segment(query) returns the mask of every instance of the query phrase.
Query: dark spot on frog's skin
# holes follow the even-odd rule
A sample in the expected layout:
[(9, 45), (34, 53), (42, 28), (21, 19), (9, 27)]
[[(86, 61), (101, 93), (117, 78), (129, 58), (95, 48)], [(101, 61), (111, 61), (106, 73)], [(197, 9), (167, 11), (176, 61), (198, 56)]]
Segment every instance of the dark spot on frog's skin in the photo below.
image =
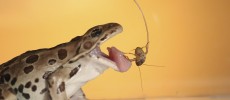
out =
[(26, 63), (29, 64), (36, 63), (34, 62), (38, 61), (39, 56), (37, 55), (33, 55), (29, 56), (26, 60)]
[(40, 94), (42, 94), (48, 91), (48, 90), (49, 89), (45, 88), (41, 90)]
[(69, 61), (69, 64), (73, 63), (75, 61)]
[(43, 79), (47, 79), (48, 77), (52, 72), (53, 71), (46, 71), (43, 75)]
[(65, 67), (61, 66), (58, 68), (62, 69)]
[(39, 78), (36, 78), (35, 81), (35, 83), (38, 83), (39, 82)]
[(59, 86), (60, 93), (64, 91), (65, 91), (65, 83), (63, 81)]
[(31, 81), (29, 81), (25, 84), (25, 88), (30, 88), (31, 84), (32, 84)]
[(28, 74), (28, 72), (29, 74), (32, 70), (33, 72), (34, 66), (31, 65), (24, 68), (24, 73)]
[(16, 88), (14, 88), (15, 93), (17, 94), (18, 93), (18, 89)]
[(102, 38), (99, 40), (104, 41), (107, 37), (107, 33), (103, 38)]
[(90, 49), (93, 45), (93, 43), (89, 41), (85, 42), (83, 45), (84, 49)]
[(58, 51), (58, 56), (60, 60), (62, 60), (66, 58), (67, 56), (67, 50), (65, 49), (61, 49), (59, 50)]
[(10, 74), (5, 74), (4, 77), (5, 81), (9, 82), (11, 77)]
[(76, 55), (79, 54), (80, 48), (82, 46), (79, 46), (76, 51)]
[(18, 91), (22, 93), (23, 93), (23, 91), (24, 87), (21, 83), (18, 88)]
[(56, 63), (56, 60), (54, 59), (50, 59), (48, 62), (49, 65), (52, 65)]
[(80, 67), (75, 67), (72, 71), (71, 69), (70, 75), (69, 73), (70, 78), (76, 74), (78, 72), (79, 68)]
[(16, 81), (17, 81), (17, 77), (15, 77), (11, 80), (11, 84), (12, 86), (15, 85)]
[(22, 94), (25, 99), (30, 99), (30, 95), (28, 93), (24, 93)]
[(37, 86), (35, 85), (33, 85), (31, 89), (32, 89), (33, 93), (34, 92), (37, 90)]

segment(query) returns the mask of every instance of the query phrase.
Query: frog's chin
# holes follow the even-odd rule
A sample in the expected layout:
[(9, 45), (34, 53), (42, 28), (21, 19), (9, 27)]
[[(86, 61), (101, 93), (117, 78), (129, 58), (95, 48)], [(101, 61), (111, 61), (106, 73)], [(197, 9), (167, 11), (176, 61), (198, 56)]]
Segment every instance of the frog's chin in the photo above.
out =
[(97, 47), (91, 51), (90, 54), (92, 54), (98, 56), (100, 59), (100, 61), (104, 61), (102, 62), (109, 64), (107, 65), (117, 71), (121, 72), (125, 72), (128, 71), (128, 70), (131, 66), (132, 63), (131, 62), (128, 58), (123, 55), (125, 54), (116, 48), (114, 47), (108, 47), (107, 49), (109, 53), (108, 55), (102, 52), (99, 47)]

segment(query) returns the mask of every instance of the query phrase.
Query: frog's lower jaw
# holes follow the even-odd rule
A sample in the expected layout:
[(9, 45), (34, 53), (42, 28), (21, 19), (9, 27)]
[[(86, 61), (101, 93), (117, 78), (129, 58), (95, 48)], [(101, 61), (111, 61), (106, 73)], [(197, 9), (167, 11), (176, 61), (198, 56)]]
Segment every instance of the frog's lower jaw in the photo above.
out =
[[(116, 64), (113, 62), (103, 58), (101, 57), (103, 56), (91, 55), (90, 54), (84, 57), (83, 57), (76, 62), (73, 63), (76, 63), (71, 65), (77, 65), (81, 64), (81, 66), (79, 70), (76, 75), (75, 75), (70, 79), (66, 82), (66, 89), (67, 97), (69, 98), (77, 92), (84, 84), (90, 80), (94, 79), (95, 78), (101, 74), (108, 68), (111, 66), (114, 68), (117, 68)], [(71, 87), (75, 87), (76, 88), (71, 88)]]
[[(110, 59), (110, 55), (106, 55), (105, 53), (101, 52), (100, 48), (98, 47), (97, 47), (89, 53), (82, 57), (80, 59), (70, 65), (76, 66), (81, 65), (78, 72), (66, 82), (66, 93), (68, 98), (75, 94), (84, 84), (90, 80), (94, 79), (95, 78), (101, 74), (107, 69), (110, 67), (115, 70), (117, 71), (124, 72), (121, 70), (121, 66), (122, 68), (127, 67), (126, 69), (128, 69), (131, 65), (132, 64), (128, 64), (128, 66), (120, 65), (116, 63), (122, 63), (118, 61), (114, 61), (113, 59)], [(113, 50), (118, 52), (113, 53), (116, 55), (116, 54), (120, 56), (117, 58), (124, 58), (124, 57), (118, 50)], [(121, 60), (125, 63), (130, 63), (130, 61), (127, 61)], [(77, 87), (75, 88), (70, 88), (72, 87)], [(110, 50), (109, 53), (111, 53)]]

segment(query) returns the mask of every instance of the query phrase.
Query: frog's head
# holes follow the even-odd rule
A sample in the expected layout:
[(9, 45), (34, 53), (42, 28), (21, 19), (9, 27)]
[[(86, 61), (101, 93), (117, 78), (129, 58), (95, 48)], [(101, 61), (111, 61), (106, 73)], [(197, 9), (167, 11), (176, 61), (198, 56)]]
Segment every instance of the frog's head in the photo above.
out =
[[(74, 38), (70, 41), (76, 41), (78, 45), (76, 49), (78, 54), (68, 61), (72, 63), (69, 64), (72, 65), (78, 69), (80, 70), (78, 71), (77, 69), (77, 74), (72, 77), (71, 78), (67, 84), (75, 85), (73, 86), (75, 87), (80, 87), (86, 82), (95, 78), (103, 72), (109, 67), (115, 70), (120, 72), (124, 72), (128, 70), (131, 66), (131, 62), (123, 55), (124, 54), (114, 47), (108, 48), (109, 53), (108, 55), (104, 53), (100, 50), (100, 45), (104, 42), (111, 38), (122, 31), (122, 26), (116, 23), (107, 23), (109, 24), (99, 25), (94, 27), (88, 30), (83, 36)], [(67, 93), (68, 97), (69, 97), (75, 93), (73, 88), (69, 85), (66, 88)], [(80, 83), (81, 84), (76, 84), (76, 83)]]
[[(117, 23), (109, 23), (102, 25), (98, 25), (89, 29), (84, 35), (80, 37), (80, 45), (77, 50), (77, 54), (79, 54), (70, 61), (75, 61), (86, 55), (90, 55), (93, 60), (95, 56), (96, 61), (102, 63), (107, 63), (104, 65), (107, 65), (118, 71), (127, 71), (129, 67), (126, 66), (131, 66), (130, 61), (126, 58), (124, 57), (122, 52), (121, 52), (117, 49), (113, 47), (114, 48), (108, 48), (109, 54), (110, 55), (107, 55), (100, 50), (100, 45), (106, 41), (119, 33), (121, 33), (123, 29), (121, 25)], [(75, 39), (71, 40), (74, 41)], [(124, 67), (122, 66), (127, 65)], [(97, 59), (100, 58), (100, 60)], [(126, 64), (127, 62), (128, 64), (128, 65)]]
[(106, 23), (108, 24), (100, 25), (93, 27), (86, 32), (81, 38), (82, 38), (81, 49), (79, 50), (80, 54), (81, 52), (91, 50), (95, 48), (100, 46), (100, 44), (101, 44), (110, 38), (121, 32), (122, 32), (123, 29), (121, 25), (117, 23)]

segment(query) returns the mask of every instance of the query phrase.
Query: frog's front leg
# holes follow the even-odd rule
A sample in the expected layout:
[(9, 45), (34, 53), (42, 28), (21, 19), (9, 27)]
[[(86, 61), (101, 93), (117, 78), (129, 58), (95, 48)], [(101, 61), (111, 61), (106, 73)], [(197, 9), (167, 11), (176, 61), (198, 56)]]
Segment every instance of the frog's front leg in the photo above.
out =
[[(80, 69), (81, 68), (81, 64), (77, 62), (73, 63), (67, 63), (61, 66), (55, 71), (49, 75), (47, 79), (49, 91), (50, 93), (50, 97), (54, 100), (68, 100), (72, 97), (71, 96), (76, 94), (79, 93), (79, 95), (84, 95), (82, 91), (81, 89), (79, 92), (77, 92), (80, 88), (81, 86), (78, 84), (83, 82), (81, 81), (77, 81), (75, 80), (79, 80), (75, 78), (76, 75)], [(75, 81), (69, 82), (71, 79)], [(85, 99), (81, 99), (79, 100), (83, 100)], [(79, 75), (82, 76), (84, 75)], [(85, 60), (84, 58), (83, 60)]]
[(69, 78), (69, 73), (71, 72), (72, 68), (67, 67), (65, 68), (62, 66), (60, 67), (53, 73), (47, 78), (49, 91), (50, 93), (50, 98), (53, 100), (68, 100), (65, 88), (66, 88), (65, 86), (66, 82)]

